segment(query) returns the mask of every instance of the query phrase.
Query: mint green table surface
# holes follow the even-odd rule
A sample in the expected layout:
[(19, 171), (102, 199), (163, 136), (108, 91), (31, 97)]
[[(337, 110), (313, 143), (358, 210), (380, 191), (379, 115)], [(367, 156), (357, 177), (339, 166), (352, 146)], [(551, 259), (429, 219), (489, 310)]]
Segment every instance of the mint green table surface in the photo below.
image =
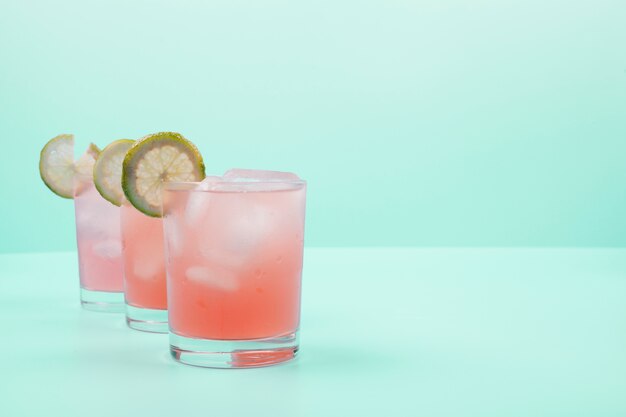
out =
[(82, 310), (79, 305), (77, 267), (74, 253), (0, 255), (0, 307), (3, 332), (0, 347), (0, 416), (316, 416), (478, 416), (482, 417), (577, 416), (595, 417), (626, 416), (626, 250), (544, 249), (307, 249), (305, 257), (301, 354), (296, 361), (280, 366), (246, 370), (212, 370), (179, 365), (168, 356), (168, 336), (128, 330), (121, 314), (102, 314)]

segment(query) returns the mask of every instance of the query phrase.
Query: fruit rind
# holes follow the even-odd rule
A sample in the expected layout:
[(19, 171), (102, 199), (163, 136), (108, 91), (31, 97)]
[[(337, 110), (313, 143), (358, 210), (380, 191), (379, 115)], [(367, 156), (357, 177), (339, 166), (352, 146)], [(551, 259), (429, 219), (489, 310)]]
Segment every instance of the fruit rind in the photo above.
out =
[[(162, 183), (169, 180), (176, 181), (201, 181), (205, 176), (205, 167), (202, 156), (195, 145), (180, 134), (175, 132), (159, 132), (144, 137), (136, 142), (126, 154), (123, 164), (122, 175), (122, 188), (126, 197), (131, 204), (140, 211), (145, 214), (152, 217), (162, 217), (162, 209), (161, 204), (151, 204), (137, 189), (137, 171), (141, 160), (149, 152), (155, 149), (159, 148), (163, 149), (168, 146), (172, 146), (180, 152), (186, 154), (194, 169), (192, 173), (187, 173), (185, 176), (167, 175), (167, 172), (161, 172), (160, 177), (161, 183), (156, 183), (157, 186), (162, 187)], [(178, 156), (172, 160), (170, 164), (177, 160)]]
[(121, 206), (124, 194), (120, 184), (119, 190), (112, 190), (106, 182), (106, 178), (102, 177), (100, 170), (110, 161), (107, 159), (114, 157), (123, 152), (124, 154), (131, 148), (135, 141), (130, 139), (121, 139), (112, 142), (103, 149), (99, 154), (93, 166), (93, 179), (95, 187), (102, 197), (111, 203), (117, 206)]

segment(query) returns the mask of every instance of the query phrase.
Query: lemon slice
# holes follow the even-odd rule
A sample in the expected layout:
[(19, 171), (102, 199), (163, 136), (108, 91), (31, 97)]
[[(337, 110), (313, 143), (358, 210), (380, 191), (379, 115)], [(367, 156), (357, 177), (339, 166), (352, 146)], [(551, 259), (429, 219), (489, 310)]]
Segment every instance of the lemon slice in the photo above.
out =
[(99, 193), (108, 201), (117, 206), (121, 206), (124, 196), (121, 184), (122, 168), (122, 163), (127, 152), (135, 142), (134, 140), (124, 139), (113, 141), (100, 152), (93, 167), (93, 178), (95, 186)]
[(75, 163), (73, 158), (74, 148), (74, 136), (70, 134), (62, 134), (53, 138), (45, 145), (40, 154), (40, 160), (39, 164), (40, 176), (47, 187), (56, 194), (64, 198), (73, 199), (74, 183), (74, 178), (77, 173), (80, 174), (90, 175), (93, 162), (99, 151), (97, 145), (91, 144), (83, 156)]
[(201, 154), (196, 147), (179, 133), (171, 132), (161, 132), (146, 136), (135, 143), (126, 154), (123, 162), (122, 175), (122, 186), (125, 196), (134, 207), (148, 216), (157, 217), (162, 217), (162, 187), (164, 182), (171, 181), (201, 181), (205, 176), (205, 168)]

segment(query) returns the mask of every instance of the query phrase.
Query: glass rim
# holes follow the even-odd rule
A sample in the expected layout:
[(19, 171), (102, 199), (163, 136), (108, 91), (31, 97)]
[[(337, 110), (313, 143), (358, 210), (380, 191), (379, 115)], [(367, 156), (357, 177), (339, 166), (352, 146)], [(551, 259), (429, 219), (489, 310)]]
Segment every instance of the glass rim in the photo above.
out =
[(202, 182), (198, 181), (167, 181), (163, 183), (163, 191), (205, 192), (220, 193), (243, 193), (241, 192), (251, 193), (291, 191), (300, 188), (300, 186), (306, 186), (306, 181), (301, 179), (296, 180), (285, 180), (263, 181), (215, 181), (214, 183), (219, 185), (240, 186), (267, 185), (269, 186), (274, 185), (278, 186), (282, 185), (290, 188), (284, 188), (274, 189), (270, 188), (266, 189), (252, 189), (248, 190), (244, 189), (220, 189), (216, 190), (208, 189), (198, 189), (198, 185)]

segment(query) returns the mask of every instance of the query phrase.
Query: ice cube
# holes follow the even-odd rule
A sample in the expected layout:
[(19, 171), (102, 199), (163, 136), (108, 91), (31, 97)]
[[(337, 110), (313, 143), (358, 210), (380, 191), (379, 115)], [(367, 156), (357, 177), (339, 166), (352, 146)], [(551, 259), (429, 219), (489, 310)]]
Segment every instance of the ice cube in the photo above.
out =
[(276, 181), (274, 182), (296, 181), (301, 179), (295, 174), (290, 172), (272, 171), (264, 170), (242, 169), (235, 168), (227, 171), (223, 174), (223, 179), (229, 181), (236, 181), (254, 182), (256, 181), (269, 182)]
[(82, 230), (83, 228), (87, 229), (91, 225), (97, 222), (97, 217), (94, 212), (94, 210), (90, 210), (84, 209), (86, 210), (76, 210), (76, 222), (77, 228)]
[(193, 226), (194, 224), (198, 224), (204, 213), (208, 211), (210, 206), (211, 194), (203, 192), (199, 192), (195, 193), (190, 193), (184, 215), (185, 221), (188, 225)]
[(186, 278), (190, 281), (211, 287), (215, 289), (226, 291), (234, 291), (238, 289), (239, 285), (236, 274), (232, 271), (225, 268), (200, 266), (192, 266), (186, 269)]
[(122, 246), (120, 240), (105, 240), (97, 243), (93, 245), (93, 251), (97, 256), (108, 259), (112, 259), (120, 257), (122, 252)]
[(154, 254), (156, 255), (150, 258), (145, 258), (141, 261), (136, 259), (133, 265), (133, 273), (140, 278), (148, 280), (157, 278), (161, 275), (164, 270), (164, 260), (162, 256), (155, 256), (159, 254)]
[(218, 265), (223, 267), (236, 269), (244, 266), (247, 260), (246, 256), (240, 253), (228, 251), (220, 248), (214, 248), (208, 247), (199, 249), (200, 255), (212, 265)]
[(79, 158), (75, 163), (75, 170), (79, 177), (86, 178), (91, 180), (93, 176), (93, 167), (95, 162), (95, 158), (88, 148)]
[[(187, 205), (185, 209), (185, 218), (188, 225), (196, 225), (204, 213), (206, 213), (209, 208), (211, 196), (210, 193), (204, 192), (191, 192), (188, 199)], [(209, 191), (215, 182), (221, 181), (221, 177), (209, 176), (199, 183), (195, 190), (200, 191)]]
[(241, 256), (246, 258), (253, 254), (260, 245), (269, 241), (269, 235), (274, 230), (275, 214), (269, 206), (258, 204), (247, 208), (244, 212), (234, 213), (225, 220), (222, 239), (224, 239), (223, 243), (228, 251), (236, 253)]

